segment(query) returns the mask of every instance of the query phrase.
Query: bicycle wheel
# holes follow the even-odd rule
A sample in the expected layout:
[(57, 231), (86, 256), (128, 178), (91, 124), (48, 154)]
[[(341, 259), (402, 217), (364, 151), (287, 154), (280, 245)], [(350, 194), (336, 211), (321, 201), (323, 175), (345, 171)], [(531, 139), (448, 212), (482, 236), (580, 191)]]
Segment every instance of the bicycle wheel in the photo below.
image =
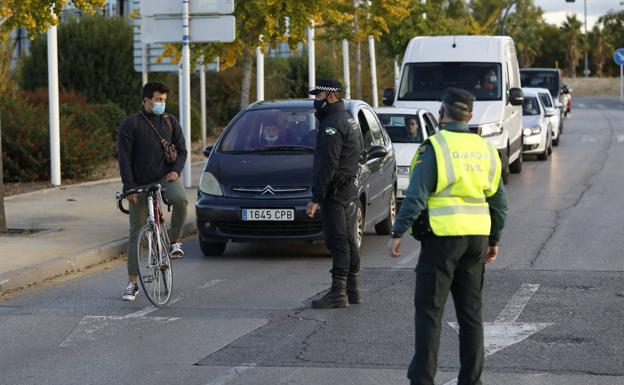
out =
[(167, 304), (171, 296), (172, 280), (172, 275), (169, 254), (166, 244), (160, 243), (160, 249), (158, 239), (154, 230), (151, 226), (146, 225), (141, 228), (137, 243), (137, 260), (139, 278), (142, 287), (149, 301), (156, 307), (161, 307)]

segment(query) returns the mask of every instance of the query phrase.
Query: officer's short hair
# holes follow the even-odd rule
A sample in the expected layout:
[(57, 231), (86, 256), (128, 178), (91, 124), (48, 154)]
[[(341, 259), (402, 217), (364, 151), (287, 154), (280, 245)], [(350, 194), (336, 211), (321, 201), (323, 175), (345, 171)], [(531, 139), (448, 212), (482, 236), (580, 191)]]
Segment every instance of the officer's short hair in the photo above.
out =
[(451, 119), (457, 121), (465, 121), (469, 116), (472, 110), (475, 97), (469, 92), (463, 89), (453, 87), (449, 87), (442, 92), (442, 107), (446, 116)]
[(143, 97), (146, 98), (150, 99), (154, 96), (154, 92), (159, 92), (165, 94), (169, 93), (170, 91), (168, 87), (168, 86), (161, 82), (148, 82), (143, 86), (142, 91)]

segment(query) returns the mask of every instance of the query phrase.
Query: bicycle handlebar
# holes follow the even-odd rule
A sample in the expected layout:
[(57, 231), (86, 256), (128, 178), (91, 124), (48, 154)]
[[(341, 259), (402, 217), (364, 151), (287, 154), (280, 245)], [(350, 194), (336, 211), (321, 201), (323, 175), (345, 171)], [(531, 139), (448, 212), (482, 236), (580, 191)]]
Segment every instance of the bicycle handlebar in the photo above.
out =
[[(158, 184), (144, 188), (130, 190), (126, 192), (122, 193), (117, 192), (116, 195), (117, 204), (118, 208), (121, 212), (125, 214), (129, 214), (129, 210), (125, 209), (123, 206), (123, 199), (125, 199), (129, 196), (137, 194), (158, 192), (159, 191), (165, 191), (165, 188), (159, 184)], [(162, 194), (160, 194), (161, 198), (165, 204), (169, 207), (173, 205), (172, 202), (168, 201)]]

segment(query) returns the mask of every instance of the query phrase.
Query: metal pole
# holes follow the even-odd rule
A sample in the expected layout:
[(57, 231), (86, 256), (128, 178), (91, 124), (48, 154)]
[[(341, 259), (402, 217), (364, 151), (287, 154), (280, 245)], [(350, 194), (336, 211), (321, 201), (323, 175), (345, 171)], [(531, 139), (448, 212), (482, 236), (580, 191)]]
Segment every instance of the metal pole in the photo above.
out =
[(142, 84), (144, 85), (148, 82), (149, 60), (149, 54), (148, 56), (149, 49), (149, 45), (148, 43), (144, 43), (142, 49)]
[(394, 73), (395, 89), (397, 93), (398, 91), (398, 90), (400, 79), (400, 65), (398, 56), (396, 56), (394, 62)]
[[(311, 21), (311, 26), (307, 29), (308, 47), (308, 75), (309, 89), (313, 89), (316, 83), (315, 76), (315, 40), (314, 21)], [(314, 95), (309, 95), (310, 98), (314, 98)]]
[(371, 79), (372, 97), (373, 107), (378, 107), (378, 99), (377, 82), (376, 65), (375, 42), (373, 37), (369, 35), (368, 39), (369, 43), (370, 61)]
[[(584, 60), (584, 74), (585, 78), (589, 78), (588, 57), (588, 53), (587, 48), (585, 45)], [(584, 0), (584, 20), (585, 32), (585, 36), (586, 40), (588, 38), (587, 21), (587, 0)]]
[(257, 101), (263, 101), (265, 97), (264, 96), (264, 55), (261, 47), (256, 47), (256, 69), (257, 91)]
[(60, 123), (59, 100), (58, 63), (57, 36), (57, 27), (54, 26), (49, 29), (47, 34), (48, 54), (48, 77), (49, 101), (50, 146), (51, 183), (54, 186), (61, 186), (61, 169), (60, 146)]
[(183, 48), (182, 52), (183, 68), (183, 80), (184, 108), (183, 125), (186, 148), (187, 148), (187, 155), (186, 162), (183, 173), (184, 175), (184, 184), (187, 189), (192, 186), (191, 160), (192, 149), (191, 140), (191, 110), (190, 102), (191, 98), (190, 81), (190, 73), (191, 69), (190, 62), (190, 33), (189, 22), (190, 24), (189, 9), (190, 5), (188, 0), (182, 0), (183, 10), (183, 16), (182, 25), (183, 29), (182, 40)]
[(202, 55), (201, 59), (200, 70), (200, 93), (201, 115), (201, 136), (202, 148), (206, 148), (206, 135), (207, 131), (206, 122), (206, 85), (205, 72), (206, 70), (205, 59)]
[(347, 39), (343, 39), (342, 43), (343, 59), (343, 68), (344, 90), (346, 99), (350, 99), (351, 97), (350, 75), (349, 56), (349, 44)]

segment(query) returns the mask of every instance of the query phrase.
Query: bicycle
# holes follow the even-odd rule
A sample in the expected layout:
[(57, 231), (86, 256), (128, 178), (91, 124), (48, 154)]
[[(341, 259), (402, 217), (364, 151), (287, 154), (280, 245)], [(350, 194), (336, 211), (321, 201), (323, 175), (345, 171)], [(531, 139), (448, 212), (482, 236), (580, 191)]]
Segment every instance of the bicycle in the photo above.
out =
[(170, 240), (165, 225), (165, 221), (160, 203), (161, 199), (168, 207), (172, 206), (162, 195), (163, 187), (159, 184), (148, 187), (134, 190), (123, 193), (116, 193), (117, 204), (120, 211), (127, 215), (130, 211), (123, 207), (123, 199), (134, 194), (148, 194), (148, 217), (145, 224), (141, 227), (137, 240), (137, 256), (138, 274), (141, 285), (149, 301), (156, 307), (163, 307), (168, 303), (171, 297), (173, 280), (170, 250), (169, 251)]

